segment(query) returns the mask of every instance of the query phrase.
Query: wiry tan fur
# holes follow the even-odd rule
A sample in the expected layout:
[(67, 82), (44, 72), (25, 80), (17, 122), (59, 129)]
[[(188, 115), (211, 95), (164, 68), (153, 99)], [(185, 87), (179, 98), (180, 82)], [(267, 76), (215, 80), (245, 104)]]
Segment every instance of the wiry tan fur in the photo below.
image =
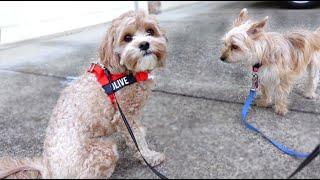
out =
[[(11, 158), (2, 158), (0, 166), (0, 178), (24, 177), (33, 178), (41, 177), (44, 178), (108, 178), (112, 175), (118, 159), (118, 154), (115, 142), (111, 139), (111, 135), (117, 132), (124, 136), (129, 147), (136, 149), (130, 137), (117, 109), (109, 100), (93, 74), (89, 73), (85, 73), (63, 91), (52, 114), (47, 130), (45, 139), (43, 157), (36, 159), (15, 160)], [(163, 66), (166, 56), (166, 40), (163, 33), (159, 28), (155, 19), (143, 12), (128, 12), (113, 21), (102, 44), (99, 51), (100, 57), (100, 63), (106, 67), (113, 73), (135, 73), (139, 71), (150, 71), (157, 67)], [(146, 134), (144, 129), (139, 121), (139, 114), (150, 94), (154, 83), (151, 79), (125, 87), (116, 93), (117, 99), (132, 127), (141, 151), (143, 155), (152, 166), (157, 165), (164, 161), (165, 157), (162, 153), (155, 152), (149, 149), (145, 138)], [(139, 48), (139, 44), (146, 41), (150, 43), (150, 49), (151, 54), (144, 56), (142, 51)], [(129, 34), (134, 38), (131, 42), (124, 42), (123, 37)], [(146, 33), (147, 28), (151, 28), (155, 31), (153, 36)], [(141, 160), (137, 151), (136, 155)]]
[(234, 22), (231, 30), (223, 37), (224, 45), (222, 51), (221, 60), (229, 63), (242, 62), (246, 63), (250, 68), (257, 63), (263, 64), (258, 73), (260, 81), (260, 88), (262, 95), (257, 104), (264, 107), (270, 105), (273, 94), (275, 98), (275, 112), (280, 115), (285, 115), (287, 111), (288, 96), (295, 82), (307, 69), (308, 73), (308, 81), (306, 86), (305, 95), (308, 98), (317, 99), (320, 97), (316, 94), (316, 90), (319, 78), (320, 60), (320, 31), (297, 30), (282, 34), (274, 32), (266, 32), (265, 29), (268, 18), (266, 16), (263, 20), (255, 22), (248, 20), (248, 12), (244, 8)]

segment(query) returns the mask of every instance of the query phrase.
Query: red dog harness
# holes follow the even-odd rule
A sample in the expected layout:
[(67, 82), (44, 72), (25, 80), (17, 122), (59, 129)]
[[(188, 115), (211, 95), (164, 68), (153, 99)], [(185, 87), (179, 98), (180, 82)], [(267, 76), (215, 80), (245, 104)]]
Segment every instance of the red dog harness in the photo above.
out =
[(88, 72), (92, 73), (96, 76), (97, 80), (102, 87), (112, 103), (113, 104), (115, 104), (115, 95), (114, 93), (124, 87), (139, 81), (146, 81), (148, 78), (148, 73), (146, 72), (138, 72), (133, 76), (132, 74), (128, 75), (122, 73), (118, 74), (112, 74), (105, 68), (103, 66), (93, 62), (88, 70)]
[(121, 116), (135, 145), (138, 150), (140, 153), (144, 161), (147, 165), (152, 171), (154, 173), (159, 177), (162, 179), (168, 179), (148, 163), (142, 154), (139, 147), (136, 139), (133, 133), (132, 129), (121, 108), (117, 100), (116, 99), (115, 92), (128, 85), (141, 81), (146, 81), (148, 78), (148, 73), (146, 72), (139, 72), (137, 73), (133, 76), (132, 74), (128, 75), (122, 74), (112, 74), (105, 68), (101, 65), (94, 63), (90, 65), (89, 71), (87, 72), (94, 73), (98, 81), (109, 97), (112, 104), (117, 106)]

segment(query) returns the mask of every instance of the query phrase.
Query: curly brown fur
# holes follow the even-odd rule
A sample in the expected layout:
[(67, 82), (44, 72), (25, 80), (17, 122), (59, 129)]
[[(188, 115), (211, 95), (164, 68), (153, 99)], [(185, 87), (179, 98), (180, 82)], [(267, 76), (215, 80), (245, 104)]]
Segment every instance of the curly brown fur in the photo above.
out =
[[(20, 175), (28, 172), (28, 170), (34, 170), (40, 174), (42, 178), (108, 178), (112, 175), (118, 159), (118, 154), (116, 145), (111, 137), (114, 133), (118, 132), (124, 136), (128, 145), (135, 150), (136, 150), (118, 111), (115, 107), (109, 100), (93, 74), (85, 73), (63, 91), (52, 114), (47, 130), (45, 139), (43, 156), (38, 160), (19, 160), (7, 159), (5, 163), (0, 164), (0, 177), (4, 178), (13, 175)], [(113, 21), (99, 50), (100, 62), (113, 73), (135, 73), (141, 71), (151, 71), (157, 67), (163, 66), (166, 56), (166, 40), (163, 31), (161, 31), (155, 19), (143, 12), (128, 12)], [(151, 165), (157, 165), (164, 161), (165, 157), (162, 153), (155, 152), (149, 149), (145, 137), (145, 131), (139, 120), (139, 115), (149, 96), (154, 83), (151, 79), (125, 87), (116, 93), (117, 99), (132, 127), (141, 151), (143, 155)], [(140, 44), (148, 42), (150, 47), (146, 50), (141, 50)], [(124, 37), (130, 35), (133, 39), (129, 42), (124, 41)]]

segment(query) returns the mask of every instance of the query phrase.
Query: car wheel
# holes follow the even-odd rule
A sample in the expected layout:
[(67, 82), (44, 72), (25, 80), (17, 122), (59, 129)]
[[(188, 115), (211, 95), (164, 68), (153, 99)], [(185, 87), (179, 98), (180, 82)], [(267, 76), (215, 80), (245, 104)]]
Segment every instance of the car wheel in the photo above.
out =
[(284, 5), (288, 8), (296, 9), (311, 8), (315, 7), (316, 3), (315, 1), (286, 1)]

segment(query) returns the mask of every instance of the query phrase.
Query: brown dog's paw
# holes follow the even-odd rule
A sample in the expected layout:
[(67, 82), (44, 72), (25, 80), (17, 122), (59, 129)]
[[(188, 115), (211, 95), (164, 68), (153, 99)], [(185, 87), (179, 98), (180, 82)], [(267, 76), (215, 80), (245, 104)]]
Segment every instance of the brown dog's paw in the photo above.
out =
[(163, 161), (164, 163), (165, 157), (166, 156), (162, 153), (157, 152), (153, 152), (152, 155), (147, 159), (149, 159), (149, 163), (153, 166), (156, 166), (162, 163)]
[[(148, 152), (150, 153), (144, 154), (144, 157), (148, 163), (152, 166), (156, 166), (162, 163), (165, 159), (165, 155), (162, 153), (157, 152), (153, 151)], [(141, 155), (137, 153), (136, 152), (135, 157), (139, 157), (139, 159), (141, 162), (141, 163), (145, 164), (145, 163), (141, 157)]]

